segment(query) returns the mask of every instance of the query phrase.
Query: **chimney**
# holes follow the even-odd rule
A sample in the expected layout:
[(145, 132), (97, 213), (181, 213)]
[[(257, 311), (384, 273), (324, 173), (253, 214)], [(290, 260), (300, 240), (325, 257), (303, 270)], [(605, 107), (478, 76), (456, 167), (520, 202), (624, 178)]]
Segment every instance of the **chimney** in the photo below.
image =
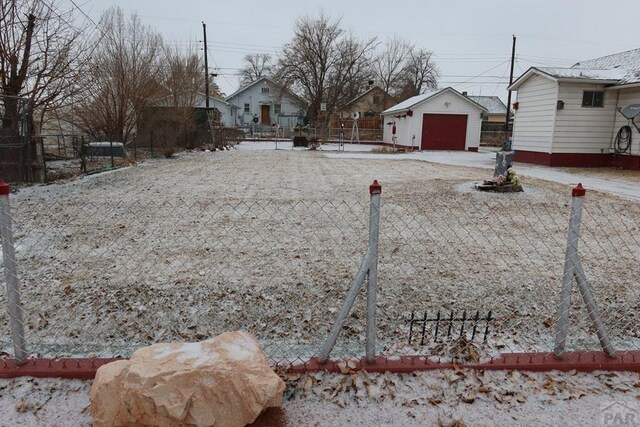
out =
[(467, 96), (468, 95), (467, 91), (463, 91), (462, 94), (463, 96)]

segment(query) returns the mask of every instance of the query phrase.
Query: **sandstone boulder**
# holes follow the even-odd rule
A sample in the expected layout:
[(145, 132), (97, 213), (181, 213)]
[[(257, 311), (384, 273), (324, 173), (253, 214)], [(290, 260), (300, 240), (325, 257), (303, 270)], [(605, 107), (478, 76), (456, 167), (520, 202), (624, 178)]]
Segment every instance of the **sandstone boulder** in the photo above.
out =
[(113, 362), (99, 368), (91, 389), (91, 410), (95, 426), (243, 426), (253, 422), (264, 409), (281, 405), (285, 384), (269, 367), (265, 356), (254, 337), (247, 332), (230, 332), (202, 342), (156, 344), (136, 351), (129, 360)]

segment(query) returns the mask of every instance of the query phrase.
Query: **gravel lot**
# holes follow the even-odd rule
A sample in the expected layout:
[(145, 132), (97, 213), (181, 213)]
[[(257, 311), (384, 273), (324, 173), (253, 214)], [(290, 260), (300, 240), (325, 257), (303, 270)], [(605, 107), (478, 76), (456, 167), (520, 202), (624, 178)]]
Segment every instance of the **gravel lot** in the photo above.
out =
[[(406, 160), (327, 158), (320, 152), (289, 150), (235, 150), (227, 152), (182, 154), (178, 158), (149, 160), (142, 164), (65, 183), (21, 189), (12, 199), (30, 352), (43, 355), (126, 356), (140, 346), (159, 341), (204, 339), (226, 330), (245, 329), (257, 334), (271, 358), (308, 358), (319, 348), (343, 299), (366, 248), (368, 221), (368, 187), (375, 178), (383, 184), (378, 302), (380, 349), (387, 355), (424, 353), (473, 361), (504, 351), (550, 350), (557, 308), (570, 203), (568, 186), (526, 179), (524, 193), (495, 195), (473, 191), (473, 182), (487, 178), (485, 170)], [(637, 280), (637, 261), (640, 257), (639, 205), (597, 192), (588, 193), (581, 246), (584, 266), (617, 347), (640, 348), (636, 316), (640, 292)], [(434, 315), (440, 309), (442, 316), (493, 312), (488, 343), (434, 339), (432, 325), (427, 326), (425, 345), (409, 340), (406, 320), (412, 311)], [(364, 327), (364, 292), (343, 330), (334, 354), (349, 356), (363, 353)], [(598, 348), (578, 295), (573, 296), (570, 348)], [(8, 331), (2, 332), (0, 346), (9, 351)], [(0, 324), (7, 324), (6, 313), (0, 310)], [(466, 322), (467, 340), (474, 322)]]

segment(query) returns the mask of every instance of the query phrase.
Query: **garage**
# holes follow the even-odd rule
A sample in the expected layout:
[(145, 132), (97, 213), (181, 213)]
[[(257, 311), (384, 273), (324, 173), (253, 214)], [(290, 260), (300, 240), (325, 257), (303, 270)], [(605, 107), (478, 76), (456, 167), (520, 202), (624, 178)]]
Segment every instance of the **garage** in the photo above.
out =
[(467, 126), (467, 115), (439, 114), (431, 114), (425, 113), (423, 116), (421, 150), (465, 150)]
[(382, 114), (384, 126), (383, 133), (383, 140), (386, 145), (390, 145), (411, 150), (460, 150), (477, 151), (479, 145), (482, 119), (487, 109), (451, 87), (434, 91), (412, 97), (386, 110)]

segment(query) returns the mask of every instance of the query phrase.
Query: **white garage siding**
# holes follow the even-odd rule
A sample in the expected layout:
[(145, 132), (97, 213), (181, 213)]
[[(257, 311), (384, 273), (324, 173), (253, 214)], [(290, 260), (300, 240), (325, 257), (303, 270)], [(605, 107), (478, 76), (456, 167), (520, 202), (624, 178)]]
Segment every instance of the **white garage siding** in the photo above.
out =
[[(605, 85), (559, 82), (558, 99), (564, 102), (564, 109), (556, 111), (555, 126), (553, 136), (552, 153), (577, 153), (594, 154), (609, 153), (614, 119), (616, 112), (616, 92), (603, 90)], [(604, 91), (604, 107), (582, 107), (583, 91)]]
[[(633, 125), (626, 119), (620, 113), (616, 112), (611, 139), (611, 147), (613, 147), (614, 141), (617, 133), (622, 126), (629, 125), (632, 130), (632, 145), (630, 154), (636, 155), (640, 155), (640, 135)], [(640, 88), (633, 88), (631, 89), (620, 89), (617, 107), (622, 108), (632, 104), (640, 104)], [(616, 91), (611, 91), (609, 92), (605, 92), (605, 100), (607, 96), (616, 96)], [(635, 119), (636, 124), (640, 125), (640, 116)]]
[(518, 150), (550, 153), (552, 140), (557, 101), (558, 84), (554, 80), (544, 77), (533, 75), (518, 87), (517, 96), (518, 108), (515, 113), (513, 133), (513, 148)]
[(415, 140), (414, 145), (418, 150), (421, 146), (422, 134), (422, 121), (424, 113), (437, 114), (450, 114), (467, 115), (467, 127), (465, 149), (473, 148), (477, 148), (479, 145), (482, 120), (481, 114), (483, 110), (470, 101), (466, 101), (458, 95), (449, 91), (445, 91), (412, 108), (413, 112), (413, 117), (397, 118), (393, 115), (406, 114), (406, 112), (387, 115), (383, 116), (384, 123), (383, 138), (384, 142), (392, 143), (392, 134), (391, 127), (386, 123), (395, 121), (397, 130), (396, 136), (398, 144), (409, 147), (412, 145), (412, 138), (415, 134)]

